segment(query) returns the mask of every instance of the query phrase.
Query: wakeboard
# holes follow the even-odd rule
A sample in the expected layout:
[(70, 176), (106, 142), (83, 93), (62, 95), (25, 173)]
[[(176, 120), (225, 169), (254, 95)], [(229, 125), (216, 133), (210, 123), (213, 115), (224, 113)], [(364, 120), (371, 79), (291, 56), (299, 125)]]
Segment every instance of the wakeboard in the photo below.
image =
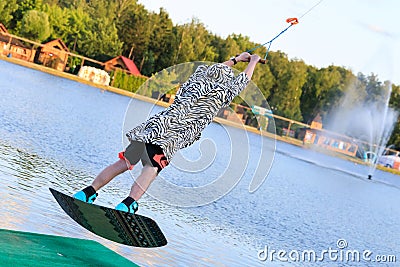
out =
[(95, 234), (102, 237), (115, 242), (130, 246), (151, 248), (163, 246), (167, 244), (167, 240), (156, 222), (150, 218), (144, 216), (125, 212), (94, 204), (89, 204), (62, 193), (54, 189), (49, 188), (53, 196), (64, 211), (76, 222), (86, 229)]

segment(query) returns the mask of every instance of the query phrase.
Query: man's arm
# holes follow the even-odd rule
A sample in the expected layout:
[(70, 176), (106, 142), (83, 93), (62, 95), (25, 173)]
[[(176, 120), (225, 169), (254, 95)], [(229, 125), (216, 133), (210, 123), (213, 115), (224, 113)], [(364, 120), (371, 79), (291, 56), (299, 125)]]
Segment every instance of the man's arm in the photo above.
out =
[(255, 54), (250, 56), (250, 61), (246, 68), (243, 72), (246, 73), (246, 74), (250, 80), (251, 80), (255, 67), (260, 60), (261, 58), (257, 55)]
[[(244, 52), (239, 55), (235, 57), (236, 62), (249, 62), (248, 66), (246, 68), (243, 72), (247, 75), (249, 79), (251, 79), (256, 65), (261, 60), (260, 56), (256, 55), (257, 54), (251, 55), (247, 52)], [(234, 60), (231, 59), (229, 60), (222, 63), (228, 66), (231, 67), (235, 64)]]
[(238, 62), (249, 62), (250, 58), (251, 55), (247, 52), (244, 52), (239, 55), (234, 57), (234, 61), (233, 59), (229, 59), (229, 60), (222, 63), (223, 64), (228, 65), (226, 66), (233, 67), (231, 66), (235, 65), (235, 61)]

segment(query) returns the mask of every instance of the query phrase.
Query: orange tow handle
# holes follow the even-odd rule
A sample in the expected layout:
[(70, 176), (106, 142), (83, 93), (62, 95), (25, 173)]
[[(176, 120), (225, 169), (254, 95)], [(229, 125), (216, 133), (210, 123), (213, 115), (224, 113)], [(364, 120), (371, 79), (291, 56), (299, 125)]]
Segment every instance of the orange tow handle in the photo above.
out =
[(286, 21), (287, 23), (291, 23), (291, 25), (294, 25), (299, 23), (298, 19), (296, 18), (290, 18), (286, 19)]

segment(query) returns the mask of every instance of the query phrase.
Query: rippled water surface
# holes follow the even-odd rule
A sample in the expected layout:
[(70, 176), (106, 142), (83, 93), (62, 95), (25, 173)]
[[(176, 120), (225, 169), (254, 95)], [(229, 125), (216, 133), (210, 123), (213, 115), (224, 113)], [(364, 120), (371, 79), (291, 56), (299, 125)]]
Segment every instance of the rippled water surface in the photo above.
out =
[[(169, 242), (166, 247), (154, 249), (139, 249), (120, 245), (95, 236), (72, 221), (58, 206), (48, 191), (49, 186), (71, 194), (87, 185), (102, 168), (116, 160), (116, 154), (124, 148), (123, 129), (125, 115), (130, 99), (71, 81), (0, 61), (0, 198), (2, 202), (0, 206), (0, 228), (90, 239), (96, 240), (136, 263), (145, 266), (293, 266), (290, 262), (258, 260), (258, 252), (266, 246), (271, 250), (314, 250), (318, 253), (329, 248), (338, 249), (337, 242), (340, 238), (347, 242), (347, 248), (362, 251), (368, 249), (375, 255), (395, 255), (400, 262), (400, 187), (399, 176), (377, 171), (373, 181), (366, 180), (367, 167), (278, 142), (274, 161), (268, 177), (258, 190), (250, 194), (248, 189), (259, 153), (257, 146), (260, 137), (253, 134), (248, 135), (251, 155), (243, 177), (232, 190), (215, 201), (198, 207), (184, 208), (169, 205), (165, 200), (168, 192), (160, 190), (143, 198), (140, 203), (140, 213), (156, 220), (164, 232)], [(201, 172), (192, 173), (181, 169), (178, 161), (163, 172), (163, 177), (170, 182), (187, 186), (199, 186), (212, 180), (224, 166), (226, 157), (219, 145), (226, 143), (226, 136), (221, 133), (222, 126), (213, 123), (205, 130), (203, 139), (211, 138), (216, 149), (214, 160)], [(98, 204), (113, 206), (125, 197), (133, 180), (131, 174), (125, 173), (110, 183), (99, 195)], [(373, 262), (347, 263), (339, 261), (326, 260), (319, 266), (372, 266)], [(199, 157), (199, 144), (183, 152), (187, 156)], [(309, 265), (309, 262), (296, 262), (296, 266)], [(395, 266), (395, 264), (380, 263), (379, 266)], [(143, 102), (137, 105), (149, 105)]]

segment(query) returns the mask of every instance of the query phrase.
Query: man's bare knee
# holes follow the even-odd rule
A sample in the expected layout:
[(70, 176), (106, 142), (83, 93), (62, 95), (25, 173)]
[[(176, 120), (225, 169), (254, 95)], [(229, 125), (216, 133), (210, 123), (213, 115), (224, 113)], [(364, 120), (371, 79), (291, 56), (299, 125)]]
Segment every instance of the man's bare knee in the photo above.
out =
[(128, 170), (129, 168), (129, 167), (126, 161), (122, 159), (119, 160), (113, 164), (117, 167), (115, 168), (117, 168), (121, 171), (119, 172), (124, 172)]
[(154, 178), (156, 177), (158, 173), (156, 172), (158, 171), (157, 167), (152, 167), (154, 166), (148, 165), (147, 164), (143, 167), (142, 172), (142, 174), (147, 175), (149, 175)]

